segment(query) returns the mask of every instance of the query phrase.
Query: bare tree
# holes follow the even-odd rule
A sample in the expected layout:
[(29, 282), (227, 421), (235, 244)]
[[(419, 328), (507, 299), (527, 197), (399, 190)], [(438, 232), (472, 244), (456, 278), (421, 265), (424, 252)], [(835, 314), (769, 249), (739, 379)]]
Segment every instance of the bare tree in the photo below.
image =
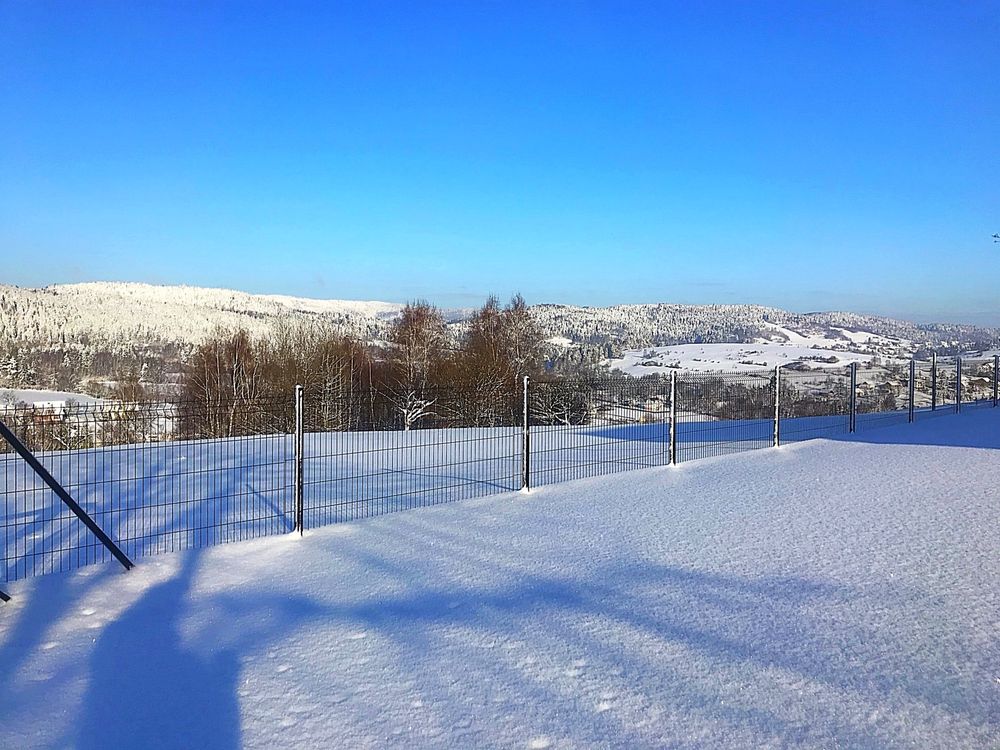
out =
[(456, 365), (455, 379), (463, 383), (473, 394), (466, 405), (469, 420), (476, 425), (513, 424), (519, 420), (520, 380), (523, 376), (535, 376), (541, 373), (541, 335), (522, 297), (517, 294), (505, 308), (501, 308), (496, 297), (491, 296), (469, 321), (461, 352)]
[(447, 359), (448, 335), (444, 318), (439, 310), (425, 301), (417, 301), (406, 305), (390, 331), (391, 357), (388, 393), (390, 399), (402, 417), (405, 430), (409, 430), (422, 418), (433, 415), (432, 408), (436, 401), (435, 386), (440, 386), (444, 363)]
[(210, 437), (231, 437), (237, 435), (246, 425), (254, 403), (264, 392), (260, 363), (248, 333), (241, 330), (234, 333), (219, 333), (196, 349), (186, 372), (183, 385), (182, 424), (196, 435)]

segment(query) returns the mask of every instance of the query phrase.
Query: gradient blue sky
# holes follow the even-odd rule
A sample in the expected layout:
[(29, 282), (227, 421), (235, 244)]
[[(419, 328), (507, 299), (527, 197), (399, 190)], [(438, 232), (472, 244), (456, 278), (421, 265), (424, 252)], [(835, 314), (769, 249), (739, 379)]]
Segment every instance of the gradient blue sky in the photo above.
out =
[(1000, 3), (590, 3), (251, 3), (4, 0), (0, 13), (0, 282), (34, 286), (84, 280), (130, 280), (215, 286), (307, 296), (399, 300), (423, 297), (444, 305), (468, 305), (519, 290), (533, 303), (754, 302), (800, 310), (837, 309), (1000, 324), (1000, 247), (989, 240), (1000, 228)]

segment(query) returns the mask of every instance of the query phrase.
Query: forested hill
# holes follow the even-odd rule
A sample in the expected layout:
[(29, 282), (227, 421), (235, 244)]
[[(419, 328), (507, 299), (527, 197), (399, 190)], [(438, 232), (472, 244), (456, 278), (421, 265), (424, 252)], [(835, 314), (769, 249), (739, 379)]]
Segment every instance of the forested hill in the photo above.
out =
[[(277, 322), (323, 321), (367, 340), (379, 340), (402, 307), (401, 303), (312, 299), (183, 286), (161, 286), (132, 283), (97, 282), (32, 289), (0, 285), (0, 340), (44, 343), (189, 344), (198, 343), (217, 329), (244, 329), (261, 336)], [(756, 305), (683, 305), (663, 303), (589, 307), (548, 304), (532, 305), (531, 312), (547, 337), (565, 339), (567, 343), (632, 348), (690, 342), (740, 342), (773, 337), (773, 324), (807, 335), (822, 333), (835, 337), (864, 332), (930, 346), (992, 344), (999, 330), (964, 325), (924, 324), (845, 312), (797, 313)], [(446, 310), (445, 315), (458, 328), (469, 310)]]
[[(254, 337), (266, 336), (275, 326), (317, 322), (371, 344), (383, 341), (403, 306), (397, 302), (321, 300), (184, 286), (161, 286), (133, 283), (98, 282), (53, 286), (37, 289), (0, 285), (0, 387), (21, 384), (69, 387), (83, 376), (100, 376), (141, 366), (151, 380), (165, 382), (197, 345), (218, 330), (244, 329)], [(1000, 330), (961, 325), (928, 325), (844, 312), (797, 313), (756, 305), (707, 305), (641, 304), (600, 307), (536, 304), (529, 310), (548, 343), (548, 357), (555, 367), (590, 366), (621, 355), (622, 351), (684, 343), (737, 343), (761, 341), (825, 340), (835, 346), (895, 355), (934, 351), (949, 353), (997, 347)], [(460, 337), (471, 310), (444, 310), (452, 336)]]

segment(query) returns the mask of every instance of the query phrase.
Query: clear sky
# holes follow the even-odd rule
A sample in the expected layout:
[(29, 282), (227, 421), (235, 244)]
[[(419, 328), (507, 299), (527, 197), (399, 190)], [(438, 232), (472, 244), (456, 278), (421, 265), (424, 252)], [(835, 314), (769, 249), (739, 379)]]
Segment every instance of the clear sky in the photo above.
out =
[(302, 3), (3, 0), (0, 11), (0, 282), (34, 286), (84, 280), (128, 280), (215, 286), (328, 298), (429, 299), (443, 305), (468, 305), (520, 290), (531, 303), (756, 302), (798, 310), (847, 309), (912, 317), (1000, 323), (1000, 248), (989, 236), (1000, 231), (1000, 2), (643, 2), (332, 2)]

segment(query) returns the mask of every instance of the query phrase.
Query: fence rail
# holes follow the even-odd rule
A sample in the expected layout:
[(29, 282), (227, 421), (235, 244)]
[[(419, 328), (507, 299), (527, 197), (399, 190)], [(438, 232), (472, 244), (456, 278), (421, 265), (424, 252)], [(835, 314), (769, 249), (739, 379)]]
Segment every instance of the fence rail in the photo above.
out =
[[(179, 403), (103, 403), (49, 407), (16, 406), (0, 409), (0, 419), (61, 487), (128, 558), (300, 530), (417, 507), (645, 467), (660, 466), (929, 417), (998, 403), (998, 357), (808, 369), (788, 367), (767, 371), (707, 373), (673, 371), (669, 377), (584, 379), (476, 384), (450, 388), (302, 391), (276, 397), (235, 398)], [(51, 486), (41, 479), (7, 441), (0, 439), (0, 583), (109, 560), (110, 551)]]

